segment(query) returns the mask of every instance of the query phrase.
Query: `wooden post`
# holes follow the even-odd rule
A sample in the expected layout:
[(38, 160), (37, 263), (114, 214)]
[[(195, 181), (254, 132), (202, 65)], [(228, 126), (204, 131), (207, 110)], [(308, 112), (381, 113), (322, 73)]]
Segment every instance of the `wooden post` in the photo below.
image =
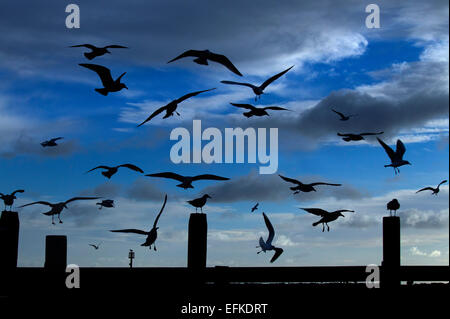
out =
[(207, 251), (207, 218), (206, 214), (200, 213), (192, 213), (189, 218), (188, 241), (188, 268), (195, 269), (202, 269), (206, 267)]
[(17, 212), (3, 211), (0, 218), (0, 269), (5, 270), (14, 270), (17, 266), (18, 252), (19, 232), (19, 228), (20, 224)]
[(44, 268), (47, 270), (56, 271), (60, 271), (65, 272), (67, 265), (67, 237), (59, 235), (47, 235), (46, 238), (45, 259), (45, 263)]
[(400, 218), (397, 216), (390, 216), (386, 217), (383, 217), (383, 255), (381, 279), (381, 287), (395, 287), (400, 285), (399, 273), (401, 261), (400, 260), (400, 244)]

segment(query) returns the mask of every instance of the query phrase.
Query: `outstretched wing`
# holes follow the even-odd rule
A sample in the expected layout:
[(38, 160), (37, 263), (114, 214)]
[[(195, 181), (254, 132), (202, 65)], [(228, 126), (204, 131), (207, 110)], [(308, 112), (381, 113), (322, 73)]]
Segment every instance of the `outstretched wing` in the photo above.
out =
[(16, 190), (10, 194), (13, 196), (17, 193), (24, 193), (24, 190), (20, 189), (21, 190)]
[(161, 107), (155, 111), (145, 120), (140, 124), (136, 126), (139, 127), (141, 126), (152, 119), (163, 111), (167, 108), (167, 105), (166, 105), (162, 107)]
[(243, 104), (233, 103), (229, 103), (232, 105), (236, 107), (243, 108), (251, 110), (255, 110), (256, 108), (255, 106), (248, 104)]
[(333, 109), (330, 109), (337, 114), (342, 118), (345, 118), (344, 114)]
[(289, 110), (288, 109), (276, 106), (268, 106), (270, 107), (265, 107), (262, 109), (267, 110), (284, 110), (291, 111)]
[(102, 165), (100, 166), (98, 166), (94, 168), (87, 171), (86, 173), (88, 173), (94, 170), (102, 168), (100, 169), (106, 169), (108, 170), (112, 168), (107, 166)]
[(127, 48), (129, 47), (118, 45), (110, 45), (108, 46), (104, 47), (106, 48)]
[(163, 205), (161, 208), (161, 209), (154, 222), (153, 227), (154, 228), (155, 228), (160, 217), (160, 216), (164, 209), (167, 201), (167, 195), (166, 193)]
[(216, 88), (212, 88), (212, 89), (203, 90), (190, 93), (187, 94), (181, 97), (175, 101), (177, 104), (180, 103), (185, 100), (189, 98), (197, 95), (201, 93), (213, 90), (217, 89)]
[(229, 178), (219, 176), (210, 174), (201, 174), (203, 175), (199, 175), (192, 177), (192, 181), (201, 180), (229, 180)]
[(58, 140), (63, 139), (63, 137), (59, 137), (55, 138), (53, 138), (49, 141), (51, 142), (54, 142)]
[(148, 232), (136, 229), (122, 229), (120, 230), (109, 230), (112, 232), (130, 233), (132, 233), (144, 235), (148, 235)]
[(97, 49), (98, 48), (93, 45), (89, 44), (80, 44), (82, 45), (77, 45), (69, 46), (73, 48), (74, 47), (85, 47), (90, 49), (93, 50)]
[(228, 68), (229, 70), (236, 74), (240, 76), (242, 76), (242, 75), (239, 71), (226, 56), (218, 54), (212, 53), (210, 55), (209, 53), (208, 59), (210, 60), (221, 64)]
[(270, 221), (264, 212), (261, 214), (263, 214), (264, 220), (267, 228), (269, 232), (268, 239), (267, 237), (266, 243), (267, 245), (271, 245), (272, 242), (275, 235), (275, 232), (273, 227)]
[(169, 172), (165, 172), (161, 173), (147, 174), (144, 176), (156, 177), (167, 178), (176, 180), (182, 182), (185, 180), (185, 177), (181, 175), (175, 173)]
[(437, 187), (439, 188), (441, 185), (447, 182), (447, 180), (443, 180), (443, 181), (439, 183)]
[(70, 199), (65, 202), (65, 204), (67, 204), (73, 201), (82, 200), (93, 200), (101, 198), (102, 197), (74, 197)]
[(294, 67), (292, 65), (291, 67), (271, 77), (264, 82), (260, 87), (263, 90), (270, 84), (274, 81), (281, 77), (282, 76), (290, 70), (290, 69)]
[(401, 159), (402, 159), (404, 154), (406, 150), (406, 149), (403, 143), (400, 139), (397, 140), (396, 149), (396, 154), (400, 160)]
[(18, 207), (20, 208), (36, 204), (40, 204), (50, 206), (52, 206), (52, 204), (48, 202), (44, 201), (39, 201), (35, 202), (29, 203)]
[(390, 147), (384, 142), (381, 139), (377, 138), (377, 139), (380, 144), (384, 149), (387, 154), (391, 160), (391, 161), (396, 157), (395, 153), (391, 147)]
[(379, 135), (385, 133), (383, 132), (380, 132), (376, 133), (363, 133), (357, 134), (362, 136), (375, 135)]
[(353, 210), (349, 210), (343, 209), (344, 210), (339, 210), (335, 211), (335, 213), (350, 212), (355, 212)]
[(337, 133), (338, 136), (342, 137), (346, 137), (351, 135), (353, 134), (349, 134)]
[(231, 81), (223, 80), (225, 81), (220, 81), (221, 83), (235, 85), (248, 86), (246, 87), (254, 88), (255, 86), (249, 83), (247, 83)]
[(423, 192), (421, 191), (429, 190), (433, 191), (435, 190), (431, 187), (427, 187), (423, 188), (417, 191), (416, 193)]
[(199, 57), (201, 53), (201, 51), (195, 50), (189, 50), (187, 51), (186, 51), (180, 55), (173, 59), (168, 62), (169, 63), (173, 62), (179, 59), (186, 57)]
[(300, 209), (304, 210), (309, 213), (319, 216), (323, 217), (324, 216), (330, 213), (322, 209), (318, 208), (302, 208)]
[(89, 69), (97, 73), (101, 80), (104, 87), (106, 87), (111, 86), (114, 82), (113, 77), (112, 79), (111, 73), (109, 69), (105, 67), (100, 65), (94, 64), (81, 63), (79, 65)]
[(279, 174), (280, 177), (284, 180), (291, 183), (299, 185), (302, 184), (297, 180), (286, 177), (283, 176)]
[(279, 256), (283, 253), (283, 249), (281, 248), (275, 248), (274, 247), (275, 253), (270, 261), (272, 263), (276, 260), (277, 260)]
[(125, 167), (138, 172), (143, 173), (145, 172), (140, 168), (132, 164), (123, 164), (118, 166), (119, 167)]
[(317, 182), (316, 183), (312, 183), (309, 185), (313, 186), (320, 185), (337, 186), (342, 186), (342, 184), (337, 184), (327, 183), (321, 182)]

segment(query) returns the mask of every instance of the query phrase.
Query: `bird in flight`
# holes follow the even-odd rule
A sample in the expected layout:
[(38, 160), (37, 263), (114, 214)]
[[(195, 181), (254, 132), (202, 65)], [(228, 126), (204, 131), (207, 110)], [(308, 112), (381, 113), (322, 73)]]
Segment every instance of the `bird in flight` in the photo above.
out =
[(101, 56), (107, 53), (110, 54), (112, 53), (107, 49), (114, 48), (129, 48), (124, 46), (118, 45), (110, 45), (103, 47), (97, 47), (93, 45), (89, 44), (80, 44), (82, 45), (77, 45), (69, 46), (73, 48), (78, 47), (85, 47), (91, 50), (90, 52), (85, 52), (84, 55), (88, 60), (92, 60), (96, 57)]
[(178, 104), (189, 98), (208, 91), (215, 90), (215, 88), (211, 89), (205, 90), (189, 93), (177, 99), (172, 101), (166, 105), (162, 107), (161, 107), (155, 111), (144, 121), (140, 124), (136, 126), (138, 127), (141, 126), (149, 121), (159, 114), (164, 111), (166, 111), (166, 113), (163, 118), (164, 119), (174, 115), (172, 114), (175, 113), (179, 116), (181, 115), (176, 111)]
[(175, 173), (169, 172), (162, 172), (164, 173), (146, 174), (145, 176), (153, 177), (157, 177), (173, 179), (178, 181), (182, 183), (175, 186), (185, 189), (192, 188), (194, 188), (192, 182), (200, 180), (219, 180), (223, 181), (225, 180), (229, 180), (229, 178), (219, 176), (210, 174), (205, 174), (194, 176), (183, 176)]
[(24, 190), (20, 189), (21, 190), (16, 190), (10, 194), (4, 195), (6, 194), (0, 193), (0, 199), (1, 199), (4, 201), (5, 209), (6, 212), (6, 207), (8, 206), (10, 207), (10, 211), (12, 210), (12, 206), (14, 202), (14, 201), (17, 197), (14, 195), (17, 193), (24, 193)]
[(51, 147), (59, 145), (55, 142), (58, 140), (63, 139), (63, 137), (56, 137), (58, 138), (53, 138), (51, 139), (40, 143), (42, 147)]
[(391, 164), (385, 165), (383, 166), (386, 167), (393, 167), (394, 169), (395, 174), (400, 173), (399, 167), (405, 165), (411, 165), (410, 161), (403, 160), (404, 153), (406, 152), (406, 149), (402, 141), (398, 139), (397, 142), (396, 147), (396, 151), (394, 152), (392, 148), (382, 141), (381, 139), (377, 138), (377, 139), (381, 146), (382, 146), (389, 157), (391, 161)]
[(226, 56), (214, 53), (208, 50), (188, 50), (183, 53), (175, 58), (167, 62), (170, 63), (182, 58), (189, 57), (197, 57), (193, 61), (198, 64), (203, 65), (208, 65), (208, 60), (221, 64), (227, 68), (232, 72), (240, 76), (243, 76), (239, 71)]
[(322, 232), (324, 232), (326, 224), (328, 232), (330, 229), (328, 223), (338, 219), (339, 216), (346, 217), (341, 213), (344, 212), (355, 212), (352, 210), (338, 210), (333, 212), (329, 212), (319, 208), (301, 208), (309, 213), (322, 217), (320, 220), (312, 224), (312, 226), (317, 226), (318, 224), (322, 224), (323, 228)]
[(208, 198), (212, 198), (207, 194), (206, 194), (202, 196), (202, 197), (187, 201), (190, 204), (194, 207), (196, 208), (196, 214), (199, 207), (201, 209), (201, 213), (203, 213), (202, 208), (206, 203)]
[(46, 205), (51, 207), (51, 210), (43, 214), (48, 216), (52, 216), (52, 224), (56, 224), (54, 222), (54, 217), (56, 214), (59, 220), (59, 223), (63, 223), (61, 219), (60, 220), (60, 215), (64, 208), (68, 208), (67, 205), (71, 202), (79, 200), (93, 200), (101, 198), (99, 197), (74, 197), (64, 202), (55, 203), (51, 203), (44, 201), (40, 201), (34, 202), (20, 206), (20, 208), (36, 204)]
[(109, 208), (113, 208), (114, 206), (114, 200), (108, 199), (104, 200), (102, 200), (102, 202), (95, 203), (97, 204), (95, 205), (99, 205), (99, 210), (103, 208), (104, 207)]
[(357, 114), (347, 115), (349, 116), (344, 115), (344, 114), (333, 109), (330, 109), (334, 112), (340, 116), (340, 120), (343, 121), (347, 121), (352, 117), (357, 116)]
[(396, 213), (396, 211), (400, 208), (400, 204), (397, 199), (394, 199), (387, 203), (387, 210), (391, 211), (390, 212), (390, 216), (392, 216), (392, 211), (394, 211), (394, 217)]
[(448, 181), (446, 180), (444, 180), (438, 184), (436, 188), (430, 187), (426, 187), (421, 189), (416, 192), (417, 193), (427, 190), (428, 190), (432, 191), (432, 195), (436, 195), (438, 194), (440, 190), (440, 186)]
[(99, 93), (107, 97), (108, 93), (121, 91), (123, 89), (129, 89), (124, 83), (121, 83), (121, 79), (127, 72), (122, 73), (115, 81), (112, 77), (110, 69), (100, 65), (94, 64), (89, 64), (81, 63), (80, 66), (87, 68), (97, 73), (98, 77), (99, 76), (104, 87), (95, 89)]
[(300, 192), (308, 192), (315, 191), (317, 190), (313, 187), (319, 185), (337, 186), (341, 186), (343, 184), (336, 184), (320, 182), (305, 184), (297, 180), (291, 178), (285, 177), (279, 174), (280, 177), (287, 182), (292, 183), (298, 185), (294, 187), (290, 187), (290, 189), (294, 191), (294, 194), (298, 194)]
[(364, 140), (364, 136), (368, 136), (377, 135), (383, 134), (385, 132), (379, 132), (377, 133), (366, 133), (354, 134), (350, 133), (346, 134), (337, 133), (338, 136), (343, 137), (342, 140), (347, 141), (345, 142), (356, 141)]
[(274, 240), (275, 233), (274, 229), (270, 221), (264, 212), (262, 212), (266, 226), (269, 232), (269, 234), (266, 241), (264, 241), (263, 237), (260, 237), (259, 242), (259, 246), (255, 247), (257, 248), (261, 248), (261, 251), (256, 252), (258, 254), (262, 252), (266, 253), (266, 251), (274, 250), (276, 252), (275, 253), (270, 261), (272, 263), (283, 253), (283, 249), (273, 246), (272, 244), (273, 238)]
[(97, 169), (104, 169), (107, 171), (102, 171), (101, 174), (109, 179), (110, 179), (113, 174), (117, 173), (117, 172), (120, 167), (125, 167), (138, 172), (143, 173), (145, 172), (140, 168), (132, 164), (123, 164), (114, 167), (104, 166), (105, 165), (98, 166), (86, 172), (87, 173)]
[(251, 212), (253, 212), (258, 209), (259, 203), (256, 203), (254, 207), (252, 207)]
[(250, 110), (248, 112), (244, 112), (243, 115), (248, 118), (252, 117), (253, 116), (269, 116), (269, 113), (266, 112), (266, 110), (285, 110), (289, 111), (290, 110), (281, 107), (275, 106), (271, 106), (260, 108), (254, 106), (249, 104), (243, 104), (229, 103), (235, 107), (242, 108)]
[(92, 247), (96, 250), (98, 250), (100, 245), (100, 243), (96, 245), (94, 244), (90, 244), (88, 245)]
[(236, 82), (232, 81), (221, 81), (221, 83), (234, 85), (238, 85), (250, 87), (253, 91), (255, 95), (256, 95), (255, 100), (261, 96), (264, 92), (263, 92), (266, 87), (279, 78), (289, 71), (293, 66), (291, 66), (291, 67), (271, 77), (264, 82), (259, 86), (254, 85), (249, 83)]
[(163, 205), (161, 209), (154, 222), (152, 229), (148, 232), (146, 231), (135, 229), (127, 229), (115, 230), (111, 230), (111, 232), (132, 233), (143, 235), (147, 235), (146, 241), (140, 246), (148, 246), (151, 251), (151, 247), (153, 244), (153, 248), (156, 252), (156, 247), (155, 242), (157, 238), (157, 230), (160, 228), (157, 225), (159, 219), (165, 207), (167, 200), (167, 195), (165, 195), (165, 197)]

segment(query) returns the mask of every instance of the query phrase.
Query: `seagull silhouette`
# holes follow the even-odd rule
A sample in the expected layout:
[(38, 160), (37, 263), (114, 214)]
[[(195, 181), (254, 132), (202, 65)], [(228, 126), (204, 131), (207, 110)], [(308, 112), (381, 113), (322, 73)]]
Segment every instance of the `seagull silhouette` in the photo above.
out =
[(251, 212), (253, 212), (258, 209), (259, 203), (256, 203), (254, 207), (252, 207)]
[(58, 138), (53, 138), (49, 140), (45, 141), (41, 143), (40, 143), (42, 147), (51, 147), (59, 145), (55, 142), (58, 140), (63, 139), (63, 137), (56, 137)]
[(436, 188), (428, 187), (423, 188), (417, 191), (416, 193), (418, 193), (426, 190), (430, 190), (432, 191), (432, 195), (436, 195), (438, 194), (440, 190), (440, 186), (448, 181), (446, 180), (444, 180), (438, 184)]
[(205, 174), (194, 176), (183, 176), (175, 173), (169, 172), (162, 172), (164, 173), (146, 174), (145, 176), (153, 177), (157, 177), (173, 179), (178, 181), (182, 183), (178, 185), (175, 185), (184, 189), (193, 188), (192, 182), (200, 180), (219, 180), (223, 181), (225, 180), (229, 180), (229, 178), (219, 176), (210, 174)]
[(325, 210), (318, 208), (301, 208), (309, 213), (322, 217), (320, 220), (312, 224), (312, 226), (317, 226), (318, 224), (322, 224), (323, 228), (322, 232), (324, 232), (325, 228), (325, 223), (327, 227), (327, 231), (331, 230), (328, 224), (328, 223), (338, 219), (339, 216), (346, 217), (341, 213), (344, 212), (355, 212), (352, 210), (338, 210), (333, 212), (329, 212)]
[(99, 210), (103, 208), (104, 207), (109, 208), (113, 208), (114, 206), (114, 200), (108, 199), (104, 200), (102, 200), (102, 202), (95, 203), (97, 204), (95, 205), (99, 205)]
[(187, 201), (190, 204), (194, 207), (196, 208), (196, 214), (199, 207), (201, 209), (201, 213), (203, 213), (202, 208), (206, 203), (208, 198), (212, 198), (207, 194), (206, 194), (202, 196), (202, 197)]
[(259, 242), (259, 246), (256, 246), (256, 248), (261, 248), (261, 251), (257, 252), (257, 254), (261, 253), (262, 252), (266, 253), (266, 251), (274, 250), (276, 252), (275, 253), (270, 261), (272, 263), (283, 253), (283, 249), (273, 246), (272, 244), (273, 238), (274, 240), (275, 233), (274, 229), (270, 221), (264, 212), (262, 212), (266, 226), (269, 232), (269, 234), (266, 241), (261, 237), (260, 236)]
[(286, 181), (298, 185), (294, 187), (290, 187), (290, 189), (294, 191), (294, 195), (300, 192), (308, 192), (315, 191), (317, 190), (313, 187), (316, 186), (321, 185), (336, 186), (340, 186), (343, 184), (336, 184), (320, 182), (305, 184), (297, 180), (291, 178), (285, 177), (279, 174), (279, 175), (282, 179)]
[(17, 193), (24, 193), (24, 190), (20, 189), (21, 190), (16, 190), (10, 194), (4, 195), (6, 194), (0, 193), (0, 200), (1, 198), (4, 202), (5, 208), (5, 212), (7, 206), (10, 206), (10, 211), (12, 210), (12, 206), (14, 202), (14, 201), (17, 197), (14, 195)]
[(156, 251), (156, 247), (155, 242), (157, 238), (157, 230), (160, 228), (157, 225), (159, 219), (165, 207), (167, 200), (167, 195), (165, 195), (165, 197), (163, 205), (161, 209), (154, 222), (153, 226), (151, 230), (147, 232), (142, 230), (134, 229), (111, 230), (111, 232), (133, 233), (143, 235), (147, 235), (146, 241), (142, 244), (140, 245), (143, 246), (148, 246), (151, 251), (151, 245), (153, 245), (153, 249)]
[(346, 134), (337, 133), (338, 136), (343, 137), (342, 140), (347, 141), (345, 142), (356, 141), (364, 140), (364, 136), (368, 136), (377, 135), (383, 134), (385, 132), (379, 132), (377, 133), (364, 133), (354, 134), (350, 133)]
[(291, 66), (291, 67), (273, 76), (268, 79), (262, 84), (260, 86), (256, 86), (252, 84), (248, 83), (237, 82), (231, 81), (221, 81), (221, 83), (234, 85), (238, 85), (250, 87), (253, 91), (255, 95), (256, 95), (255, 100), (261, 96), (264, 92), (263, 92), (266, 87), (279, 78), (289, 71), (293, 66)]
[(201, 93), (213, 90), (215, 90), (215, 88), (211, 89), (205, 90), (189, 93), (185, 95), (178, 99), (172, 101), (166, 105), (162, 107), (161, 107), (155, 111), (144, 121), (140, 124), (136, 126), (138, 127), (141, 126), (149, 121), (159, 114), (164, 111), (166, 111), (166, 113), (163, 118), (164, 119), (173, 116), (174, 111), (179, 117), (180, 115), (176, 110), (178, 106), (178, 104), (189, 98), (197, 95)]
[(90, 244), (88, 245), (92, 247), (96, 250), (98, 250), (100, 245), (100, 243), (96, 245), (94, 244)]
[(144, 173), (144, 171), (138, 167), (132, 164), (124, 164), (113, 167), (105, 166), (104, 165), (98, 166), (86, 172), (87, 173), (97, 169), (106, 169), (106, 171), (102, 171), (101, 174), (109, 179), (110, 179), (112, 175), (113, 175), (117, 172), (120, 167), (125, 167), (138, 172), (143, 173)]
[(343, 121), (347, 121), (352, 117), (357, 116), (357, 114), (347, 115), (349, 116), (344, 115), (344, 114), (333, 109), (330, 109), (334, 112), (340, 116), (340, 120)]
[(81, 63), (80, 66), (87, 68), (97, 73), (100, 78), (102, 83), (104, 87), (95, 89), (99, 93), (107, 97), (108, 93), (121, 91), (123, 89), (129, 89), (124, 83), (121, 83), (121, 79), (127, 72), (122, 73), (115, 81), (112, 77), (110, 69), (100, 65), (94, 64), (87, 64)]
[(394, 169), (395, 174), (400, 173), (399, 167), (405, 165), (411, 165), (410, 161), (403, 160), (404, 152), (405, 154), (406, 149), (402, 141), (398, 139), (397, 142), (396, 146), (396, 150), (394, 153), (393, 149), (383, 142), (381, 139), (377, 138), (377, 139), (381, 146), (382, 146), (389, 157), (391, 161), (391, 164), (385, 165), (383, 166), (386, 167), (393, 167)]
[(203, 65), (208, 65), (208, 60), (221, 64), (237, 75), (242, 76), (242, 75), (239, 71), (226, 56), (214, 53), (208, 50), (188, 50), (183, 53), (175, 58), (167, 62), (170, 63), (182, 58), (189, 57), (197, 57), (193, 61), (198, 64)]
[(96, 57), (101, 56), (107, 53), (110, 54), (112, 53), (107, 49), (114, 48), (129, 48), (124, 46), (118, 45), (110, 45), (103, 47), (97, 47), (93, 45), (89, 44), (82, 44), (80, 45), (76, 45), (70, 46), (71, 48), (80, 47), (85, 47), (91, 50), (90, 52), (85, 52), (84, 55), (88, 60), (92, 60)]
[(281, 107), (275, 106), (271, 106), (260, 108), (258, 108), (252, 105), (248, 104), (243, 104), (229, 103), (232, 105), (236, 107), (243, 108), (250, 110), (249, 112), (244, 112), (243, 115), (248, 118), (252, 117), (253, 116), (269, 116), (269, 113), (266, 112), (266, 110), (285, 110), (289, 111), (290, 110)]
[(397, 199), (394, 199), (387, 203), (387, 210), (391, 211), (390, 212), (390, 216), (392, 216), (392, 211), (394, 211), (394, 217), (396, 213), (396, 211), (400, 208), (400, 204)]
[(60, 224), (63, 221), (60, 219), (60, 215), (64, 208), (68, 208), (67, 204), (73, 201), (82, 200), (93, 200), (101, 198), (99, 197), (74, 197), (64, 202), (55, 203), (51, 203), (44, 201), (40, 201), (34, 202), (20, 206), (20, 208), (36, 204), (46, 205), (51, 207), (51, 210), (43, 214), (48, 216), (52, 216), (52, 224), (56, 224), (54, 222), (54, 215), (57, 215)]

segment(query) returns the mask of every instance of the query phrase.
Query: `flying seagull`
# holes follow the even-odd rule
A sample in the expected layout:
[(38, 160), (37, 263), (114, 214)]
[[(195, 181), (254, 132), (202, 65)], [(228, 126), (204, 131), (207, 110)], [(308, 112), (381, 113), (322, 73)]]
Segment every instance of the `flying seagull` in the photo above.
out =
[(242, 76), (242, 75), (239, 71), (226, 56), (214, 53), (208, 50), (188, 50), (183, 53), (175, 58), (167, 62), (170, 63), (182, 58), (187, 57), (197, 57), (193, 61), (198, 64), (203, 65), (208, 65), (208, 60), (221, 64), (237, 75)]
[(298, 185), (294, 187), (290, 187), (290, 189), (294, 191), (294, 195), (300, 192), (308, 192), (315, 191), (317, 190), (313, 187), (319, 185), (337, 186), (341, 186), (343, 184), (336, 184), (320, 182), (305, 184), (297, 180), (279, 175), (282, 179), (286, 181)]
[(187, 201), (190, 204), (194, 207), (196, 208), (196, 214), (199, 207), (201, 209), (201, 213), (203, 213), (202, 208), (206, 203), (208, 198), (212, 198), (207, 194), (206, 194), (202, 196), (202, 197)]
[(394, 211), (394, 217), (396, 212), (400, 207), (400, 204), (397, 199), (394, 199), (387, 203), (387, 210), (391, 211), (390, 212), (390, 216), (392, 216), (392, 211)]
[(101, 56), (107, 53), (110, 54), (112, 53), (107, 49), (114, 48), (129, 48), (124, 46), (118, 45), (110, 45), (103, 47), (97, 47), (93, 45), (89, 44), (80, 44), (82, 45), (77, 45), (69, 46), (73, 48), (76, 47), (85, 47), (91, 50), (90, 52), (85, 52), (84, 55), (88, 60), (92, 60), (96, 57)]
[(255, 95), (256, 95), (255, 100), (261, 96), (264, 92), (263, 92), (266, 87), (286, 73), (294, 66), (291, 66), (291, 67), (273, 76), (268, 79), (262, 84), (260, 86), (256, 86), (252, 84), (248, 83), (237, 82), (231, 81), (221, 81), (221, 83), (234, 85), (238, 85), (250, 87), (253, 91)]
[(112, 77), (110, 69), (100, 65), (92, 64), (87, 64), (81, 63), (80, 66), (87, 68), (97, 73), (101, 80), (104, 87), (95, 89), (99, 93), (107, 97), (108, 93), (121, 91), (123, 88), (128, 89), (128, 87), (123, 83), (121, 83), (121, 79), (127, 72), (122, 73), (115, 81)]
[(97, 204), (95, 205), (99, 205), (99, 210), (103, 208), (104, 207), (109, 208), (113, 208), (114, 206), (114, 200), (108, 199), (104, 200), (102, 200), (102, 202), (95, 203)]
[(4, 195), (6, 194), (0, 193), (0, 200), (1, 198), (4, 202), (5, 208), (5, 212), (7, 206), (10, 206), (10, 211), (12, 210), (12, 206), (14, 202), (14, 201), (17, 197), (14, 195), (17, 193), (24, 193), (24, 190), (20, 189), (21, 190), (16, 190), (10, 194)]
[(67, 204), (73, 201), (82, 200), (93, 200), (101, 198), (99, 197), (75, 197), (63, 202), (55, 203), (51, 203), (44, 201), (40, 201), (34, 202), (20, 206), (20, 208), (36, 204), (46, 205), (51, 207), (51, 210), (43, 214), (48, 216), (52, 216), (52, 224), (56, 224), (54, 222), (54, 215), (57, 215), (60, 224), (63, 221), (60, 219), (60, 215), (64, 208), (68, 208)]
[(189, 98), (197, 95), (201, 93), (213, 90), (215, 90), (215, 88), (211, 89), (205, 90), (189, 93), (177, 99), (172, 101), (166, 105), (162, 107), (161, 107), (152, 113), (147, 119), (137, 126), (137, 127), (141, 126), (152, 119), (159, 114), (164, 111), (166, 111), (166, 113), (163, 118), (164, 119), (173, 116), (174, 111), (179, 117), (180, 115), (176, 110), (178, 106), (178, 104)]
[(340, 120), (343, 121), (347, 121), (352, 117), (357, 116), (357, 114), (347, 115), (349, 116), (344, 115), (344, 114), (333, 109), (330, 109), (334, 112), (340, 116)]
[(381, 146), (382, 146), (389, 157), (392, 163), (388, 165), (384, 165), (384, 167), (393, 167), (394, 169), (395, 174), (399, 173), (400, 172), (399, 167), (405, 165), (411, 165), (410, 161), (403, 160), (403, 156), (406, 150), (406, 149), (402, 141), (398, 139), (397, 142), (396, 146), (396, 150), (394, 153), (393, 149), (383, 142), (381, 139), (377, 138), (377, 139)]
[(341, 213), (344, 212), (355, 212), (352, 210), (338, 210), (333, 212), (329, 212), (319, 208), (301, 208), (309, 213), (322, 217), (320, 220), (312, 224), (312, 226), (317, 226), (318, 224), (322, 224), (323, 228), (322, 232), (324, 232), (325, 227), (325, 223), (327, 227), (327, 231), (331, 230), (328, 224), (328, 223), (338, 219), (339, 216), (346, 217)]
[(90, 244), (88, 245), (92, 247), (96, 250), (98, 250), (100, 245), (100, 243), (96, 245), (94, 244)]
[(63, 139), (63, 137), (56, 137), (58, 138), (53, 138), (49, 140), (45, 141), (41, 143), (40, 143), (42, 147), (51, 147), (59, 145), (55, 142), (58, 140)]
[(258, 209), (259, 203), (256, 203), (254, 207), (252, 207), (251, 212), (253, 212)]
[(264, 212), (262, 212), (266, 226), (269, 232), (269, 234), (266, 241), (261, 237), (260, 236), (259, 242), (259, 246), (255, 247), (257, 248), (261, 248), (261, 251), (257, 252), (257, 254), (261, 253), (262, 252), (266, 253), (266, 251), (274, 250), (276, 252), (275, 253), (270, 261), (272, 263), (283, 253), (283, 249), (273, 246), (272, 244), (273, 238), (274, 240), (275, 233), (274, 229), (270, 221)]
[(167, 200), (167, 195), (165, 195), (165, 197), (163, 205), (161, 209), (154, 222), (153, 226), (151, 230), (147, 232), (142, 230), (134, 229), (110, 230), (112, 232), (133, 233), (143, 235), (147, 235), (146, 241), (142, 244), (140, 245), (143, 246), (148, 246), (150, 250), (152, 244), (153, 248), (156, 252), (156, 247), (155, 242), (157, 238), (157, 231), (160, 227), (157, 227), (157, 223), (165, 207)]
[(219, 176), (210, 174), (205, 174), (194, 176), (183, 176), (175, 173), (169, 172), (162, 172), (164, 173), (146, 174), (145, 176), (153, 177), (157, 177), (173, 179), (178, 181), (182, 183), (175, 186), (180, 187), (184, 189), (193, 188), (192, 182), (199, 180), (219, 180), (223, 181), (225, 180), (229, 180), (229, 178)]
[(249, 118), (253, 116), (265, 116), (265, 115), (269, 116), (269, 113), (266, 112), (266, 110), (285, 110), (289, 111), (290, 110), (281, 107), (275, 106), (271, 106), (260, 108), (254, 106), (249, 104), (243, 104), (229, 103), (232, 105), (236, 107), (248, 109), (249, 111), (242, 114), (248, 118)]
[(346, 134), (337, 133), (338, 136), (343, 137), (342, 140), (347, 141), (345, 142), (356, 141), (364, 140), (364, 136), (379, 135), (385, 133), (383, 132), (379, 132), (377, 133), (364, 133), (354, 134), (350, 133)]
[(143, 173), (144, 173), (144, 171), (138, 167), (132, 164), (123, 164), (114, 167), (104, 166), (103, 165), (99, 166), (96, 167), (86, 172), (87, 173), (97, 169), (106, 169), (106, 171), (102, 171), (101, 174), (109, 179), (113, 175), (117, 172), (120, 167), (125, 167), (138, 172)]
[(439, 193), (440, 189), (439, 189), (441, 185), (447, 182), (447, 180), (443, 180), (441, 183), (440, 182), (436, 188), (428, 187), (426, 187), (421, 189), (416, 192), (417, 193), (427, 190), (431, 190), (432, 191), (432, 195), (437, 195)]

